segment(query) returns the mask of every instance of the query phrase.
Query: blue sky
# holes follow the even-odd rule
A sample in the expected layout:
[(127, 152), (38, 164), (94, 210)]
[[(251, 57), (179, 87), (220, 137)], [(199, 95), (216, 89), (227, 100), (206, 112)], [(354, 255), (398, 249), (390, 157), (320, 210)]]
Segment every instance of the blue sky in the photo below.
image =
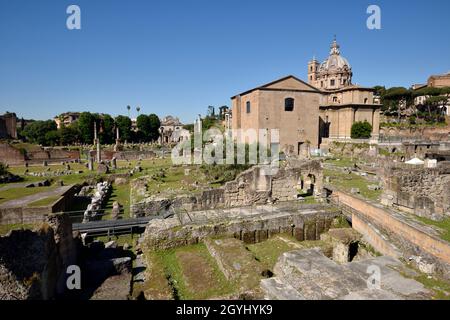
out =
[[(370, 1), (204, 0), (165, 0), (155, 1), (133, 0), (0, 0), (0, 112), (15, 111), (22, 118), (47, 119), (65, 111), (86, 111), (108, 113), (114, 115), (127, 114), (126, 105), (140, 106), (143, 113), (155, 113), (161, 116), (172, 114), (189, 123), (200, 113), (205, 114), (208, 105), (230, 105), (230, 96), (289, 74), (306, 80), (307, 64), (314, 54), (320, 61), (326, 59), (334, 33), (341, 46), (342, 55), (348, 59), (353, 68), (354, 76), (353, 82), (362, 85), (408, 86), (425, 82), (429, 75), (450, 72), (450, 25), (448, 21), (449, 0), (417, 1)], [(81, 7), (82, 29), (69, 31), (66, 27), (66, 9), (72, 3)], [(366, 28), (367, 8), (371, 4), (380, 5), (382, 15), (382, 30), (370, 30)]]

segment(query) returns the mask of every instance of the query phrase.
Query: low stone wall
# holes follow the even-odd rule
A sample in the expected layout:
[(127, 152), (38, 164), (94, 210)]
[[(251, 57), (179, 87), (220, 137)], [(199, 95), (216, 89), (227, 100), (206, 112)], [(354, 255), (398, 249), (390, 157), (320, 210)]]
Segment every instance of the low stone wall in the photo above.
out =
[[(339, 201), (345, 205), (357, 211), (357, 214), (384, 231), (388, 234), (390, 239), (395, 239), (406, 260), (412, 255), (421, 255), (434, 260), (436, 262), (438, 271), (448, 278), (450, 277), (450, 244), (434, 235), (429, 231), (424, 228), (409, 221), (401, 215), (375, 204), (340, 191), (334, 191), (333, 195), (338, 197)], [(358, 216), (355, 217), (358, 225)]]
[(20, 165), (25, 163), (25, 154), (19, 150), (11, 146), (7, 143), (0, 143), (0, 161), (6, 164), (11, 165)]
[(37, 150), (30, 151), (20, 150), (11, 145), (7, 143), (0, 143), (0, 161), (5, 163), (9, 165), (25, 165), (25, 163), (34, 164), (42, 164), (44, 160), (48, 163), (51, 163), (67, 161), (72, 161), (80, 159), (80, 154), (79, 150), (69, 150), (54, 148), (40, 148), (36, 146)]
[(363, 217), (357, 214), (352, 214), (352, 228), (359, 232), (359, 233), (363, 235), (367, 242), (369, 242), (375, 250), (381, 253), (381, 254), (397, 258), (401, 257), (401, 253), (397, 249), (389, 240), (385, 235), (379, 231), (376, 227)]
[(60, 196), (60, 198), (50, 205), (46, 206), (35, 207), (31, 207), (23, 206), (25, 207), (5, 208), (0, 208), (0, 224), (28, 224), (41, 222), (45, 220), (45, 216), (49, 214), (67, 211), (73, 200), (75, 194), (79, 191), (79, 186), (77, 185), (72, 186)]
[(248, 243), (257, 243), (265, 240), (276, 234), (285, 233), (294, 236), (298, 241), (309, 240), (319, 240), (321, 234), (329, 230), (334, 218), (340, 215), (340, 211), (325, 206), (305, 206), (294, 209), (275, 208), (271, 206), (263, 206), (256, 208), (226, 209), (222, 210), (200, 211), (181, 214), (167, 219), (154, 219), (147, 225), (142, 242), (148, 250), (167, 249), (197, 243), (206, 238), (219, 236), (232, 237)]
[(131, 150), (133, 151), (122, 151), (116, 152), (115, 156), (117, 160), (136, 160), (151, 159), (156, 157), (156, 153), (154, 151), (148, 150), (141, 151), (137, 151)]
[(388, 139), (391, 137), (399, 139), (401, 138), (408, 139), (426, 140), (435, 141), (444, 141), (449, 139), (450, 133), (450, 126), (445, 127), (422, 127), (413, 128), (415, 127), (408, 128), (386, 127), (380, 127), (380, 135)]

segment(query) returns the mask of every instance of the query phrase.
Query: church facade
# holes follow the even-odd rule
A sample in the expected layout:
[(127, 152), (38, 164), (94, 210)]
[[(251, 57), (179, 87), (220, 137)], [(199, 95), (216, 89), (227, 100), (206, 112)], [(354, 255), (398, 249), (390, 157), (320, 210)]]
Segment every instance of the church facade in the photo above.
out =
[(354, 122), (367, 121), (373, 126), (372, 139), (378, 139), (381, 105), (374, 102), (374, 89), (361, 87), (352, 83), (353, 72), (351, 66), (345, 58), (341, 56), (339, 44), (334, 39), (328, 58), (320, 64), (315, 58), (308, 63), (308, 82), (303, 81), (291, 75), (239, 94), (232, 97), (232, 125), (234, 137), (239, 142), (255, 143), (258, 138), (242, 135), (248, 129), (264, 130), (279, 129), (279, 140), (281, 149), (287, 153), (300, 155), (307, 154), (310, 148), (317, 148), (331, 140), (342, 140), (351, 139), (351, 128)]

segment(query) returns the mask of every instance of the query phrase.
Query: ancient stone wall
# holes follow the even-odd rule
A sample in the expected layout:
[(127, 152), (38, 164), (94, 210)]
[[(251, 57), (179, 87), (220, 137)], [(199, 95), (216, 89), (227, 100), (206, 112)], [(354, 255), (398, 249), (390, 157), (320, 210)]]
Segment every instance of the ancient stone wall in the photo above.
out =
[(79, 190), (79, 186), (75, 185), (72, 186), (62, 194), (60, 198), (53, 203), (47, 206), (35, 207), (20, 206), (18, 207), (0, 208), (0, 224), (25, 224), (36, 223), (44, 221), (46, 215), (53, 213), (68, 211), (68, 209), (73, 200), (74, 196)]
[(141, 241), (148, 250), (167, 249), (197, 243), (209, 237), (233, 237), (247, 243), (256, 243), (264, 241), (276, 234), (283, 233), (291, 235), (299, 241), (310, 240), (319, 240), (321, 234), (329, 230), (334, 218), (340, 215), (340, 211), (327, 207), (306, 205), (299, 208), (297, 204), (293, 209), (279, 208), (272, 206), (264, 206), (254, 209), (249, 208), (200, 211), (181, 213), (174, 217), (166, 219), (155, 219), (150, 221)]
[(23, 153), (19, 150), (13, 147), (7, 143), (0, 143), (0, 161), (6, 164), (11, 165), (19, 165), (24, 164), (25, 160), (25, 154)]
[(52, 216), (37, 231), (25, 230), (16, 230), (0, 238), (0, 300), (52, 299), (65, 290), (66, 267), (77, 262), (77, 244), (73, 237), (71, 224), (67, 216)]
[(407, 220), (401, 215), (373, 203), (348, 194), (340, 191), (334, 191), (333, 195), (339, 199), (339, 202), (357, 212), (356, 218), (358, 222), (362, 222), (361, 217), (383, 231), (388, 234), (390, 239), (394, 239), (405, 258), (408, 259), (412, 255), (419, 255), (434, 261), (437, 265), (436, 270), (447, 278), (450, 278), (450, 244), (435, 235), (429, 230), (420, 225), (412, 223), (411, 221)]
[(31, 151), (27, 152), (26, 150), (20, 150), (11, 145), (7, 143), (0, 143), (0, 161), (5, 163), (9, 165), (22, 165), (26, 163), (32, 164), (36, 164), (41, 163), (45, 160), (48, 163), (54, 162), (71, 161), (75, 160), (80, 159), (80, 152), (77, 150), (70, 150), (51, 148), (44, 148)]
[(444, 141), (449, 140), (450, 131), (450, 127), (449, 126), (445, 127), (428, 127), (422, 128), (418, 127), (404, 128), (382, 127), (380, 130), (380, 135), (387, 139), (392, 138), (397, 138), (414, 139), (421, 140), (440, 141)]
[(393, 165), (384, 169), (383, 178), (384, 188), (383, 203), (387, 205), (394, 205), (403, 210), (414, 213), (418, 215), (436, 220), (441, 220), (446, 215), (450, 215), (450, 167), (444, 163), (440, 163), (437, 168), (426, 168), (408, 165)]

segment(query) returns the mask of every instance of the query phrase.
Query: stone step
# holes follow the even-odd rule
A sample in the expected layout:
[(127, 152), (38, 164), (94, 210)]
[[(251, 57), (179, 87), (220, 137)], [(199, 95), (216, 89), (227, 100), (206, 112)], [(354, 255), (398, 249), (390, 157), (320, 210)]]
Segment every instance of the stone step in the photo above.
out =
[[(414, 280), (403, 277), (400, 273), (390, 267), (402, 267), (401, 262), (393, 258), (384, 256), (343, 264), (339, 264), (324, 256), (318, 248), (303, 250), (297, 250), (284, 253), (279, 259), (274, 269), (275, 278), (261, 280), (261, 287), (267, 298), (276, 299), (305, 299), (309, 300), (348, 299), (375, 299), (380, 300), (413, 299), (425, 298), (429, 293), (423, 285)], [(370, 285), (370, 277), (374, 275), (374, 271), (380, 271), (380, 282)], [(375, 286), (380, 283), (380, 287)]]

